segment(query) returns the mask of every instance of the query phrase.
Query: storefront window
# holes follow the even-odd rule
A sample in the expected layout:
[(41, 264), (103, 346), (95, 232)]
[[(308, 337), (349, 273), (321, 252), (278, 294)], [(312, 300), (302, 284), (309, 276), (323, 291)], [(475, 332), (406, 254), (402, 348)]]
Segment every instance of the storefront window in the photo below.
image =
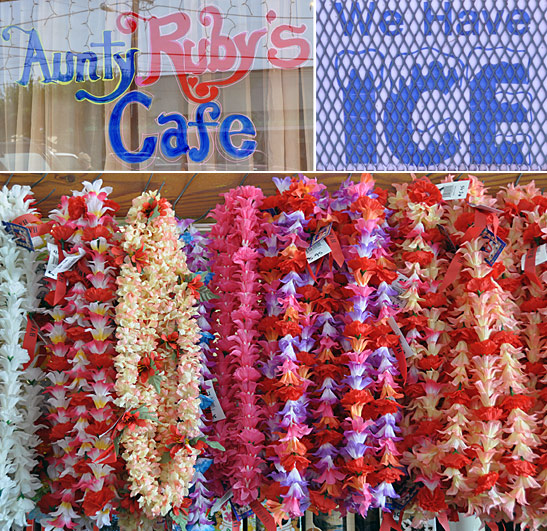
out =
[(445, 170), (538, 170), (546, 167), (545, 143), (547, 56), (547, 2), (532, 0), (526, 2), (485, 0), (478, 2), (455, 0), (384, 2), (364, 0), (320, 0), (317, 6), (317, 170), (356, 170), (369, 169), (394, 171), (428, 169)]
[(142, 0), (107, 2), (97, 0), (81, 1), (8, 0), (0, 2), (1, 35), (0, 40), (0, 113), (3, 125), (0, 131), (0, 170), (33, 171), (174, 170), (290, 170), (312, 168), (313, 159), (313, 6), (306, 0), (268, 0), (261, 2), (158, 1)]

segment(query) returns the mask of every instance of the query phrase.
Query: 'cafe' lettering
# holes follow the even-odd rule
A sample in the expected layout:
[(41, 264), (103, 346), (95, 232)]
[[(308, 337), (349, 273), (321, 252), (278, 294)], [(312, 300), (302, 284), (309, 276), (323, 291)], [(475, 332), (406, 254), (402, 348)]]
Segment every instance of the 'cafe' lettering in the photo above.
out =
[[(29, 35), (21, 78), (17, 82), (23, 86), (28, 86), (35, 66), (39, 69), (41, 83), (67, 84), (77, 82), (119, 79), (117, 86), (107, 95), (98, 96), (82, 89), (75, 93), (76, 100), (102, 104), (116, 102), (109, 119), (109, 138), (114, 154), (126, 163), (141, 163), (150, 160), (159, 149), (164, 158), (174, 160), (185, 154), (191, 162), (201, 163), (209, 157), (214, 143), (209, 136), (211, 129), (218, 130), (219, 143), (226, 157), (236, 160), (248, 158), (256, 149), (256, 130), (251, 118), (242, 114), (231, 114), (221, 119), (221, 106), (215, 100), (221, 88), (236, 83), (245, 77), (252, 68), (259, 44), (269, 32), (267, 27), (230, 36), (222, 33), (223, 20), (220, 11), (212, 5), (201, 10), (198, 20), (203, 27), (210, 27), (210, 37), (195, 42), (187, 37), (192, 27), (192, 20), (186, 12), (176, 12), (160, 17), (145, 18), (133, 12), (119, 14), (116, 27), (123, 34), (128, 35), (136, 31), (139, 20), (147, 24), (150, 59), (147, 76), (136, 76), (136, 62), (139, 49), (118, 50), (126, 45), (121, 41), (113, 41), (111, 30), (103, 31), (101, 42), (91, 42), (90, 47), (98, 51), (70, 52), (54, 52), (48, 60), (39, 34), (35, 29), (27, 30), (17, 26), (9, 26), (2, 31), (3, 41), (10, 41), (14, 29)], [(162, 56), (166, 56), (174, 69), (182, 92), (188, 100), (197, 104), (192, 122), (178, 112), (157, 115), (156, 122), (160, 125), (173, 125), (162, 132), (158, 143), (157, 135), (146, 135), (138, 151), (130, 151), (124, 143), (121, 130), (122, 117), (127, 107), (134, 103), (149, 109), (154, 99), (146, 93), (130, 89), (133, 82), (142, 87), (153, 85), (162, 76)], [(274, 25), (278, 15), (271, 9), (265, 16), (266, 24), (271, 25), (267, 60), (274, 68), (291, 69), (300, 67), (310, 58), (311, 46), (305, 38), (299, 36), (307, 30), (306, 26)], [(206, 73), (229, 72), (228, 76), (206, 81), (200, 80), (199, 75)], [(199, 146), (191, 147), (188, 142), (188, 130), (191, 126), (196, 130)], [(281, 58), (278, 51), (289, 49), (291, 58)], [(237, 146), (232, 137), (239, 136)], [(102, 69), (98, 64), (102, 57)]]

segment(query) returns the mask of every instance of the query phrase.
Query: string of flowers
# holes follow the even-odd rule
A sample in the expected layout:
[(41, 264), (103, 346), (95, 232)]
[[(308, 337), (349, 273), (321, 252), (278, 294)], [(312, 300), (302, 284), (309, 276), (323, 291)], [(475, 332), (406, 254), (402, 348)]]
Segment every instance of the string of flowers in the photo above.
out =
[[(222, 258), (222, 264), (212, 266), (215, 272), (226, 265), (230, 272), (229, 278), (221, 273), (213, 278), (211, 285), (213, 294), (224, 294), (223, 298), (212, 299), (213, 308), (220, 313), (230, 308), (227, 318), (231, 324), (230, 330), (224, 325), (225, 336), (221, 335), (214, 340), (212, 347), (218, 351), (222, 351), (222, 363), (217, 363), (213, 372), (219, 382), (220, 393), (230, 385), (230, 400), (222, 401), (225, 419), (215, 423), (215, 439), (225, 445), (225, 452), (213, 451), (216, 474), (222, 466), (221, 474), (227, 486), (232, 489), (234, 504), (247, 505), (257, 499), (262, 478), (262, 453), (264, 437), (259, 428), (262, 417), (262, 409), (256, 392), (260, 373), (256, 367), (260, 360), (260, 351), (257, 342), (259, 335), (258, 324), (262, 316), (258, 266), (259, 254), (259, 239), (262, 235), (263, 223), (260, 208), (263, 197), (261, 190), (251, 186), (243, 186), (224, 194), (224, 204), (218, 206), (212, 214), (217, 226), (211, 232), (211, 246)], [(212, 319), (216, 319), (216, 312), (212, 312)]]
[(273, 470), (270, 474), (272, 481), (266, 492), (268, 506), (277, 522), (284, 518), (300, 517), (310, 504), (308, 488), (308, 469), (311, 461), (308, 453), (313, 445), (306, 436), (311, 432), (309, 411), (310, 399), (307, 390), (311, 383), (309, 371), (315, 360), (311, 353), (314, 349), (317, 326), (316, 317), (310, 306), (298, 300), (301, 290), (313, 283), (313, 279), (307, 267), (305, 250), (308, 245), (309, 235), (317, 230), (317, 221), (324, 218), (324, 208), (329, 205), (325, 186), (312, 179), (302, 176), (297, 179), (274, 179), (280, 193), (276, 202), (279, 214), (275, 216), (277, 248), (277, 260), (273, 261), (281, 273), (276, 296), (271, 286), (269, 292), (278, 303), (281, 311), (274, 310), (271, 315), (270, 326), (277, 329), (277, 334), (266, 331), (267, 337), (277, 340), (278, 352), (265, 367), (266, 375), (278, 379), (272, 385), (271, 398), (276, 405), (275, 424), (272, 428), (273, 434), (267, 451)]
[(437, 293), (437, 289), (446, 272), (447, 261), (439, 226), (443, 224), (444, 205), (440, 190), (425, 176), (410, 183), (394, 184), (396, 193), (389, 198), (389, 205), (395, 211), (390, 221), (396, 229), (396, 240), (395, 261), (398, 269), (408, 280), (401, 283), (404, 291), (399, 297), (403, 306), (399, 318), (401, 329), (414, 353), (408, 360), (408, 375), (405, 387), (405, 412), (402, 424), (404, 454), (401, 462), (410, 470), (412, 483), (423, 483), (412, 506), (413, 525), (419, 525), (448, 509), (441, 483), (441, 458), (436, 443), (446, 423), (440, 404), (445, 386), (445, 360), (449, 359), (448, 351), (450, 327), (446, 320), (447, 300), (443, 293)]
[(92, 183), (84, 182), (82, 191), (73, 193), (73, 197), (63, 196), (58, 209), (52, 211), (50, 217), (53, 221), (51, 234), (59, 253), (59, 264), (68, 256), (82, 255), (76, 265), (58, 275), (56, 279), (46, 278), (50, 290), (44, 300), (49, 306), (47, 312), (52, 321), (43, 327), (49, 339), (47, 360), (48, 378), (51, 384), (47, 389), (48, 418), (51, 428), (48, 435), (53, 452), (48, 470), (50, 492), (43, 497), (40, 506), (49, 515), (40, 522), (45, 529), (61, 529), (94, 524), (98, 526), (110, 525), (119, 501), (116, 490), (123, 485), (118, 478), (121, 464), (114, 459), (102, 460), (102, 455), (112, 443), (112, 435), (109, 430), (118, 413), (113, 404), (114, 371), (112, 365), (114, 346), (113, 310), (115, 281), (117, 273), (111, 253), (117, 227), (112, 215), (120, 208), (107, 198), (113, 189), (102, 186), (102, 180)]
[[(200, 382), (200, 363), (199, 332), (195, 309), (200, 281), (189, 272), (182, 250), (176, 221), (170, 204), (156, 192), (147, 192), (135, 199), (126, 217), (127, 224), (121, 229), (123, 258), (118, 279), (116, 316), (117, 330), (116, 356), (114, 362), (117, 374), (115, 386), (117, 394), (116, 403), (126, 411), (115, 429), (121, 433), (119, 442), (129, 477), (130, 492), (148, 519), (169, 514), (176, 516), (184, 509), (183, 504), (192, 480), (196, 459), (204, 445), (199, 428), (200, 410), (199, 386)], [(135, 517), (131, 529), (139, 529), (147, 524)]]
[(364, 173), (359, 183), (345, 182), (340, 190), (340, 208), (347, 209), (351, 222), (348, 228), (348, 238), (343, 240), (343, 247), (351, 276), (346, 289), (350, 295), (351, 311), (347, 314), (343, 344), (350, 374), (345, 380), (342, 401), (350, 416), (345, 423), (343, 452), (347, 476), (345, 508), (365, 516), (370, 506), (389, 510), (386, 499), (398, 497), (392, 485), (403, 473), (400, 468), (396, 444), (399, 439), (400, 407), (396, 400), (403, 396), (398, 392), (399, 384), (395, 381), (399, 376), (396, 359), (391, 349), (398, 341), (385, 320), (396, 312), (389, 298), (396, 293), (389, 287), (397, 275), (384, 247), (388, 242), (386, 219), (386, 195), (375, 189), (372, 177)]
[[(521, 327), (526, 377), (528, 381), (526, 388), (534, 402), (529, 412), (539, 420), (545, 417), (547, 392), (545, 392), (547, 329), (544, 323), (547, 304), (545, 283), (540, 280), (541, 272), (547, 269), (545, 265), (534, 267), (535, 279), (522, 270), (521, 259), (529, 250), (547, 242), (547, 232), (542, 234), (541, 225), (547, 226), (547, 200), (532, 182), (526, 186), (510, 185), (501, 189), (497, 196), (498, 206), (503, 209), (501, 224), (508, 246), (503, 262), (506, 270), (499, 282), (505, 290), (510, 291), (516, 301), (515, 312)], [(547, 461), (544, 455), (547, 449), (544, 428), (539, 421), (536, 426), (534, 419), (520, 410), (514, 410), (511, 414), (514, 418), (514, 425), (506, 429), (514, 429), (520, 431), (537, 427), (531, 439), (525, 442), (535, 450), (536, 462), (519, 464), (521, 474), (512, 486), (518, 503), (515, 507), (514, 521), (531, 528), (535, 528), (547, 521), (545, 514), (547, 490), (545, 486)], [(527, 426), (521, 426), (524, 420)]]
[[(197, 460), (194, 469), (194, 475), (189, 494), (191, 502), (188, 508), (188, 515), (186, 529), (190, 531), (213, 531), (214, 527), (207, 516), (214, 502), (213, 494), (207, 487), (208, 482), (205, 474), (214, 461), (209, 456), (205, 449)], [(178, 221), (178, 226), (181, 233), (180, 239), (183, 243), (183, 252), (186, 256), (187, 263), (189, 270), (203, 280), (204, 287), (207, 291), (212, 277), (210, 270), (210, 254), (209, 249), (210, 239), (202, 234), (195, 226), (192, 219)], [(197, 321), (201, 331), (199, 344), (201, 349), (201, 370), (200, 385), (202, 392), (206, 391), (205, 382), (213, 379), (207, 364), (211, 347), (210, 343), (214, 336), (210, 332), (211, 327), (207, 318), (210, 312), (211, 304), (201, 289), (201, 294), (197, 311), (199, 316)], [(199, 421), (199, 430), (206, 435), (210, 435), (213, 425), (204, 423), (204, 415), (202, 414)], [(201, 394), (201, 407), (203, 411), (211, 406), (211, 399)]]
[[(37, 447), (41, 443), (37, 433), (42, 401), (40, 382), (43, 378), (43, 373), (33, 360), (35, 350), (28, 352), (23, 343), (27, 326), (28, 315), (39, 310), (38, 292), (42, 276), (37, 267), (37, 253), (19, 246), (0, 224), (0, 529), (9, 529), (26, 526), (28, 513), (36, 507), (33, 498), (40, 487), (40, 481), (36, 473), (37, 461)], [(0, 222), (10, 222), (25, 214), (37, 215), (38, 211), (31, 206), (33, 199), (30, 187), (15, 185), (10, 188), (4, 187), (0, 190)], [(43, 244), (41, 237), (32, 238), (35, 249)]]
[[(461, 373), (468, 367), (467, 382), (463, 381), (447, 396), (454, 401), (463, 402), (466, 407), (457, 418), (449, 417), (457, 426), (459, 441), (454, 441), (454, 424), (444, 431), (452, 437), (439, 445), (446, 455), (463, 454), (464, 458), (446, 468), (444, 475), (453, 482), (447, 494), (456, 496), (456, 504), (462, 509), (486, 519), (501, 520), (506, 515), (512, 519), (516, 496), (522, 499), (522, 494), (513, 489), (528, 475), (526, 471), (534, 456), (533, 428), (525, 412), (531, 405), (521, 364), (522, 350), (516, 321), (513, 315), (515, 308), (510, 292), (504, 290), (497, 281), (505, 269), (501, 261), (492, 267), (487, 264), (482, 250), (484, 243), (480, 237), (469, 237), (468, 227), (477, 221), (477, 213), (465, 203), (454, 205), (448, 214), (448, 225), (455, 227), (454, 240), (460, 247), (457, 254), (462, 257), (463, 267), (459, 282), (454, 286), (451, 295), (455, 303), (451, 313), (453, 321), (460, 326), (454, 332), (457, 355), (451, 365)], [(487, 197), (479, 181), (473, 177), (470, 198), (476, 204), (493, 205), (495, 200)], [(487, 223), (500, 234), (505, 235), (498, 225), (496, 215), (489, 214)]]
[[(298, 289), (301, 304), (311, 306), (312, 311), (317, 313), (317, 345), (313, 352), (315, 360), (310, 360), (313, 372), (313, 387), (311, 391), (312, 434), (309, 439), (313, 446), (310, 452), (312, 456), (309, 493), (312, 511), (330, 514), (333, 510), (344, 511), (340, 505), (343, 500), (343, 481), (347, 475), (343, 472), (343, 459), (340, 454), (340, 444), (344, 437), (342, 428), (343, 410), (340, 400), (341, 383), (349, 374), (342, 355), (343, 349), (341, 343), (344, 326), (343, 317), (349, 309), (345, 288), (349, 279), (342, 261), (344, 256), (333, 257), (333, 253), (339, 253), (338, 249), (331, 249), (331, 253), (315, 268), (316, 287), (308, 285)], [(333, 211), (333, 200), (329, 197), (329, 204), (324, 207), (325, 217), (318, 222), (318, 226), (332, 223), (331, 232), (338, 239), (342, 237), (342, 232), (349, 221), (349, 217), (347, 213)]]

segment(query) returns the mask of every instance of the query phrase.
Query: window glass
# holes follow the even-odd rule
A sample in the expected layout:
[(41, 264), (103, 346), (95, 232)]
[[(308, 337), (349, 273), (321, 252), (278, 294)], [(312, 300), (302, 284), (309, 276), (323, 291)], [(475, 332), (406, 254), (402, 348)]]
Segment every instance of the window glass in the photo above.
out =
[(307, 0), (249, 0), (240, 2), (163, 0), (88, 1), (76, 0), (0, 0), (1, 37), (0, 42), (0, 117), (0, 170), (180, 170), (298, 170), (312, 167), (313, 47), (313, 8)]

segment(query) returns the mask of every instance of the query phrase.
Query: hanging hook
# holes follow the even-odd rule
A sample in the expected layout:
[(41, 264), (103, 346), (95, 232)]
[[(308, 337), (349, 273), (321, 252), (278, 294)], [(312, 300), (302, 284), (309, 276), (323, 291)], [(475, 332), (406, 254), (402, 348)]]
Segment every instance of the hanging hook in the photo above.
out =
[(162, 189), (165, 184), (165, 179), (160, 186), (157, 191), (157, 192), (159, 195)]
[(523, 174), (524, 173), (520, 173), (517, 177), (514, 184), (516, 186), (518, 185)]
[(454, 180), (454, 181), (458, 181), (463, 174), (464, 173), (460, 173)]
[(30, 185), (31, 190), (33, 188), (41, 182), (47, 177), (48, 173), (44, 173), (37, 181)]
[(210, 212), (211, 212), (212, 208), (209, 208), (203, 215), (194, 220), (194, 224), (206, 218)]
[(143, 192), (144, 194), (147, 190), (153, 175), (153, 173), (149, 176), (148, 180), (145, 185)]
[(55, 188), (53, 188), (45, 197), (34, 203), (34, 207), (35, 206), (41, 203), (46, 200), (52, 195), (55, 190)]
[(241, 187), (245, 182), (249, 174), (248, 172), (242, 179), (238, 186), (239, 187)]
[(14, 174), (12, 173), (11, 173), (7, 180), (4, 184), (3, 186), (8, 186)]
[(174, 209), (179, 201), (186, 191), (192, 182), (198, 174), (199, 173), (195, 173), (185, 185), (182, 190), (178, 197), (175, 200), (172, 205)]

